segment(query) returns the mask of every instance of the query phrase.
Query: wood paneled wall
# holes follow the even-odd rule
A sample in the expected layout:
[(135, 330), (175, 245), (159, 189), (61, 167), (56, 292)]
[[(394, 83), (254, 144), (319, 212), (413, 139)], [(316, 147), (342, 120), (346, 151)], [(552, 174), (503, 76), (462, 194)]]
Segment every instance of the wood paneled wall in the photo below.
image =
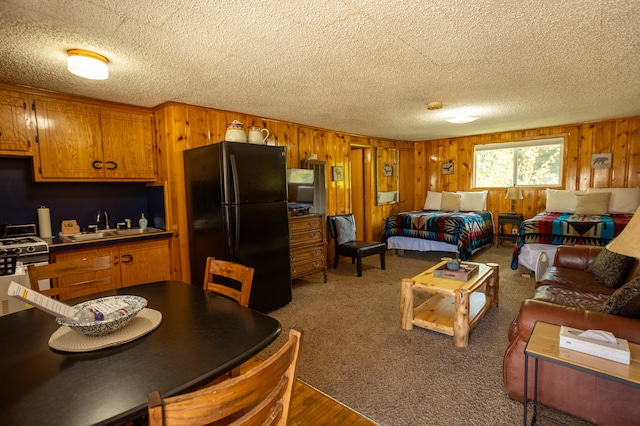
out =
[[(400, 204), (375, 206), (375, 147), (381, 146), (399, 149), (401, 154), (400, 175), (401, 188), (412, 188), (414, 177), (413, 164), (402, 165), (402, 158), (408, 159), (407, 155), (413, 156), (413, 143), (370, 138), (303, 126), (297, 124), (226, 111), (172, 103), (167, 103), (155, 108), (155, 119), (158, 147), (159, 180), (166, 188), (166, 205), (167, 227), (176, 233), (177, 239), (172, 246), (172, 256), (176, 265), (174, 277), (189, 281), (189, 260), (182, 151), (218, 142), (224, 139), (227, 123), (237, 119), (245, 124), (245, 128), (251, 125), (260, 126), (269, 130), (270, 134), (267, 145), (287, 146), (287, 167), (300, 167), (301, 162), (316, 153), (318, 160), (326, 162), (327, 215), (352, 212), (351, 190), (352, 186), (349, 159), (351, 146), (366, 147), (367, 184), (365, 206), (365, 233), (369, 238), (380, 239), (385, 219), (392, 213), (413, 208), (413, 197), (404, 197)], [(332, 170), (333, 166), (342, 166), (344, 171), (344, 181), (332, 181)]]
[[(326, 163), (327, 215), (352, 212), (350, 150), (354, 147), (365, 150), (365, 201), (365, 235), (370, 239), (380, 239), (386, 218), (396, 212), (422, 208), (428, 190), (439, 191), (474, 190), (471, 186), (473, 171), (473, 146), (477, 144), (503, 142), (548, 136), (566, 135), (564, 187), (568, 189), (584, 189), (588, 187), (640, 187), (640, 117), (597, 122), (420, 142), (412, 142), (371, 138), (238, 113), (173, 103), (167, 103), (155, 109), (160, 181), (165, 186), (167, 195), (167, 227), (176, 233), (178, 241), (172, 245), (176, 278), (189, 280), (189, 266), (182, 150), (219, 142), (224, 139), (227, 123), (237, 119), (246, 125), (257, 125), (270, 130), (268, 145), (287, 146), (287, 167), (299, 167), (301, 162), (316, 153), (318, 160)], [(376, 184), (375, 147), (397, 148), (400, 154), (400, 203), (378, 206), (375, 202)], [(544, 209), (545, 202), (544, 189), (524, 189), (524, 200), (516, 202), (516, 210), (529, 217)], [(495, 214), (510, 210), (510, 202), (504, 199), (505, 189), (489, 189), (488, 208)], [(613, 152), (613, 167), (609, 169), (590, 169), (591, 153)], [(456, 172), (452, 175), (442, 175), (441, 166), (445, 161), (454, 161)], [(333, 166), (342, 166), (344, 170), (344, 181), (332, 181)]]
[[(525, 140), (534, 138), (566, 136), (564, 159), (563, 189), (582, 190), (592, 187), (640, 187), (640, 116), (590, 123), (548, 127), (518, 131), (496, 133), (466, 137), (419, 142), (414, 145), (415, 150), (416, 172), (414, 205), (417, 209), (424, 201), (428, 190), (438, 191), (479, 190), (486, 188), (472, 188), (473, 166), (473, 145)], [(545, 188), (523, 188), (524, 200), (515, 201), (515, 210), (528, 218), (543, 210), (546, 202)], [(510, 201), (505, 199), (506, 190), (487, 188), (489, 192), (487, 207), (494, 215), (510, 210)], [(592, 154), (611, 152), (613, 165), (611, 169), (591, 169), (590, 164)], [(453, 161), (455, 166), (455, 173), (451, 175), (443, 175), (441, 171), (442, 162)]]

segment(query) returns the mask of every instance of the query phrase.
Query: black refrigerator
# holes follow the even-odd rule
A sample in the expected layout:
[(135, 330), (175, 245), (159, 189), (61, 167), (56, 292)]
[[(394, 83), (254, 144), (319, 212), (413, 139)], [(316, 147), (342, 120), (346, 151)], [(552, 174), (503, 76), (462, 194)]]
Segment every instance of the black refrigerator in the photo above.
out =
[(255, 268), (249, 307), (259, 311), (267, 312), (286, 304), (292, 300), (290, 265), (286, 179), (286, 152), (284, 147), (240, 143), (224, 141), (220, 143), (184, 151), (184, 159), (188, 228), (192, 284), (198, 286), (203, 284), (206, 258), (211, 256), (217, 259), (232, 261)]

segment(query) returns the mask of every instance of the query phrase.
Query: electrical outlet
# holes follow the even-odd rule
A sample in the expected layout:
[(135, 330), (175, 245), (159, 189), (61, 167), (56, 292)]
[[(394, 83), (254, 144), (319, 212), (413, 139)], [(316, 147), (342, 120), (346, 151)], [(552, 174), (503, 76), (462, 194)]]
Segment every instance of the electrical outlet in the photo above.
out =
[(514, 228), (511, 230), (511, 232), (513, 235), (517, 235), (518, 231), (518, 229)]

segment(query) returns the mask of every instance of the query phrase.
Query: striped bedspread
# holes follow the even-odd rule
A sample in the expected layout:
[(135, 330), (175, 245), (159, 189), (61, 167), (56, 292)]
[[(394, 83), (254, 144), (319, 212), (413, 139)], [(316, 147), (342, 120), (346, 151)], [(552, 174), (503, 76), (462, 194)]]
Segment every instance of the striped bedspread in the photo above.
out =
[(403, 212), (391, 216), (386, 220), (383, 240), (393, 236), (400, 236), (425, 239), (457, 245), (461, 260), (469, 260), (474, 250), (493, 243), (493, 223), (491, 213), (487, 211), (479, 212), (446, 212), (431, 210), (418, 210), (420, 211)]
[(562, 245), (581, 245), (604, 246), (622, 231), (633, 215), (629, 214), (587, 215), (577, 215), (569, 213), (551, 212), (541, 212), (521, 224), (515, 248), (513, 253), (511, 266), (514, 270), (518, 268), (518, 256), (523, 245), (531, 243)]

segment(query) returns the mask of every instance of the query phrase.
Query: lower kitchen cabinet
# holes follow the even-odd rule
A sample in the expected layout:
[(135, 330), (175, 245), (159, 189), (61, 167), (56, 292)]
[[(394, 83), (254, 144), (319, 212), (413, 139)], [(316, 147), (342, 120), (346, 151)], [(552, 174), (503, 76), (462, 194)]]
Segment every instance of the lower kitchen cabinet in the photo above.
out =
[[(132, 242), (121, 242), (93, 247), (52, 251), (51, 256), (51, 261), (80, 259), (88, 257), (99, 257), (107, 255), (111, 256), (113, 260), (113, 266), (111, 270), (93, 274), (95, 276), (88, 278), (99, 278), (111, 274), (111, 285), (104, 288), (106, 290), (136, 285), (151, 282), (171, 279), (171, 272), (169, 248), (169, 238), (144, 240)], [(64, 285), (64, 281), (60, 280), (51, 285)], [(73, 296), (78, 297), (85, 294), (79, 293)]]

